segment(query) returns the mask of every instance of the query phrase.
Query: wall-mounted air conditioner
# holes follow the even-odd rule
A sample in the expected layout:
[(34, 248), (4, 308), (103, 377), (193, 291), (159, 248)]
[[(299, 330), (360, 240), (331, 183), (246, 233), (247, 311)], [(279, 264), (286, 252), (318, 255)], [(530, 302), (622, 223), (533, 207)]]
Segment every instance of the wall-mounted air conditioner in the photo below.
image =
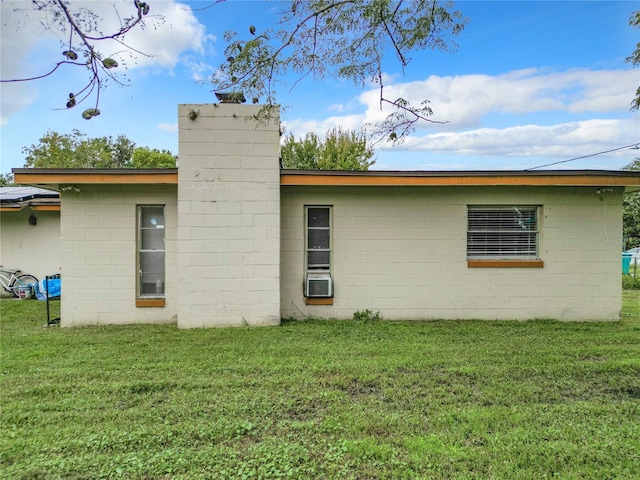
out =
[(330, 274), (308, 274), (306, 281), (306, 297), (333, 297), (332, 280)]

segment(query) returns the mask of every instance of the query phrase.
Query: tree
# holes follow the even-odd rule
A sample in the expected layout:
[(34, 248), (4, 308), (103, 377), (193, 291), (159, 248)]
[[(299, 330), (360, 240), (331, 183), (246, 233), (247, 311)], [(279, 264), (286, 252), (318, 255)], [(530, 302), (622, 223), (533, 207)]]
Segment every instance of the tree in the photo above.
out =
[(103, 54), (99, 48), (100, 44), (110, 41), (115, 41), (125, 49), (144, 55), (144, 53), (137, 51), (126, 44), (125, 39), (126, 34), (137, 26), (144, 28), (144, 19), (150, 11), (150, 4), (137, 0), (132, 1), (126, 15), (117, 14), (121, 21), (120, 27), (108, 33), (103, 33), (101, 18), (90, 9), (79, 2), (72, 6), (68, 0), (33, 0), (24, 7), (17, 9), (26, 16), (34, 12), (46, 13), (43, 17), (38, 19), (47, 30), (68, 33), (68, 40), (61, 43), (61, 54), (65, 59), (53, 63), (53, 66), (41, 74), (33, 77), (0, 80), (0, 82), (21, 82), (37, 80), (50, 76), (62, 66), (66, 65), (83, 68), (88, 71), (88, 81), (84, 86), (65, 95), (66, 108), (73, 108), (95, 94), (95, 103), (82, 112), (82, 117), (88, 120), (99, 115), (100, 91), (107, 79), (122, 85), (121, 81), (114, 73), (119, 66), (116, 60)]
[(167, 150), (151, 149), (147, 147), (138, 147), (133, 151), (130, 168), (175, 168), (177, 157)]
[[(625, 195), (623, 199), (623, 237), (625, 241), (625, 249), (640, 246), (640, 192)], [(640, 171), (640, 158), (638, 158), (623, 168), (626, 170), (631, 170)]]
[(1, 187), (10, 186), (15, 186), (14, 179), (14, 177), (12, 173), (7, 173), (5, 174), (0, 174), (0, 185)]
[(383, 60), (393, 56), (403, 70), (411, 64), (411, 52), (427, 49), (450, 50), (455, 48), (453, 37), (462, 31), (466, 21), (459, 12), (454, 11), (452, 2), (436, 0), (292, 0), (289, 7), (280, 13), (280, 28), (258, 32), (253, 25), (248, 25), (244, 37), (240, 38), (236, 32), (227, 32), (224, 37), (228, 44), (225, 50), (226, 61), (212, 79), (214, 90), (230, 90), (244, 93), (256, 103), (264, 97), (262, 116), (269, 118), (278, 110), (276, 87), (285, 73), (291, 71), (298, 75), (298, 82), (307, 76), (318, 79), (329, 76), (348, 80), (361, 87), (372, 81), (379, 85), (379, 107), (390, 106), (393, 110), (384, 120), (373, 127), (373, 134), (384, 136), (392, 142), (400, 141), (414, 130), (414, 125), (420, 121), (439, 123), (429, 118), (433, 113), (426, 99), (420, 106), (411, 105), (405, 98), (389, 99), (384, 95), (383, 72)]
[[(229, 90), (233, 93), (244, 93), (256, 103), (262, 100), (261, 119), (275, 118), (279, 109), (276, 91), (287, 71), (299, 75), (292, 88), (305, 77), (320, 79), (328, 76), (348, 80), (362, 88), (372, 81), (378, 85), (380, 110), (385, 106), (392, 109), (385, 120), (372, 127), (372, 134), (383, 136), (396, 143), (412, 132), (417, 122), (446, 123), (430, 119), (433, 112), (427, 100), (416, 106), (401, 98), (387, 98), (384, 93), (383, 62), (390, 58), (395, 60), (403, 70), (410, 66), (412, 52), (425, 49), (452, 50), (457, 47), (452, 38), (461, 32), (466, 22), (461, 13), (453, 9), (453, 2), (446, 0), (289, 0), (288, 6), (279, 13), (279, 27), (258, 32), (254, 25), (248, 25), (243, 39), (235, 32), (226, 32), (225, 61), (211, 80), (216, 91)], [(95, 105), (83, 111), (83, 117), (89, 119), (99, 115), (100, 90), (104, 79), (118, 81), (112, 72), (119, 66), (114, 59), (103, 55), (99, 50), (100, 42), (116, 40), (125, 50), (134, 50), (125, 43), (125, 35), (136, 26), (144, 28), (144, 18), (150, 11), (149, 3), (133, 0), (129, 16), (122, 16), (121, 27), (112, 33), (101, 33), (101, 19), (89, 8), (64, 0), (31, 0), (32, 7), (47, 14), (45, 28), (69, 33), (68, 41), (64, 43), (62, 53), (64, 60), (58, 62), (48, 71), (36, 77), (7, 80), (2, 81), (31, 81), (51, 75), (62, 65), (73, 65), (89, 69), (89, 80), (84, 88), (68, 94), (67, 107), (71, 108), (85, 100), (95, 91)], [(212, 0), (202, 11), (225, 0)]]
[[(636, 46), (635, 50), (631, 56), (627, 57), (626, 61), (631, 64), (635, 67), (640, 65), (640, 41)], [(633, 12), (629, 20), (629, 25), (640, 28), (640, 10)], [(631, 103), (631, 110), (636, 110), (640, 109), (640, 85), (636, 91), (636, 95), (634, 99)]]
[(364, 133), (358, 133), (337, 128), (328, 131), (324, 139), (320, 139), (315, 133), (309, 133), (303, 138), (296, 140), (292, 134), (288, 135), (285, 139), (281, 149), (282, 166), (286, 169), (334, 170), (350, 170), (365, 171), (376, 162), (371, 159), (374, 154), (372, 147), (368, 144)]
[[(105, 137), (89, 138), (75, 128), (70, 134), (62, 134), (53, 131), (49, 131), (41, 137), (38, 143), (21, 149), (25, 155), (25, 167), (40, 168), (158, 168), (175, 167), (175, 157), (168, 151), (151, 150), (145, 147), (137, 148), (134, 142), (123, 135), (115, 137)], [(138, 160), (134, 160), (135, 154), (139, 149)], [(167, 156), (171, 157), (173, 161), (168, 161)]]

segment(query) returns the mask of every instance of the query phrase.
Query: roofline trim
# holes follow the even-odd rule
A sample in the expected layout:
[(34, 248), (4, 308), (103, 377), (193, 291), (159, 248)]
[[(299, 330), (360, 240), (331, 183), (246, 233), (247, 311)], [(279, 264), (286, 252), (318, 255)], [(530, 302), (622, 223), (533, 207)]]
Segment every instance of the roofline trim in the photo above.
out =
[[(626, 187), (627, 191), (640, 190), (640, 171), (592, 170), (478, 171), (333, 171), (307, 170), (280, 170), (280, 184), (284, 186), (485, 186), (613, 186)], [(22, 169), (13, 169), (16, 182), (33, 185), (88, 184), (178, 184), (178, 169)]]
[(601, 176), (640, 176), (640, 172), (631, 170), (612, 170), (590, 169), (570, 170), (572, 169), (550, 170), (421, 170), (417, 171), (401, 170), (369, 170), (365, 171), (343, 170), (313, 170), (281, 169), (281, 175), (287, 175), (292, 174), (314, 176), (387, 176), (410, 177), (443, 177), (476, 176), (482, 177), (489, 176), (574, 176), (578, 175)]
[(178, 184), (178, 168), (162, 169), (40, 169), (22, 168), (13, 170), (15, 182), (32, 185), (88, 184)]
[(38, 205), (18, 204), (20, 205), (8, 206), (4, 205), (0, 206), (0, 212), (16, 212), (21, 211), (26, 208), (30, 208), (33, 211), (61, 211), (61, 204), (53, 205)]
[(30, 208), (35, 211), (59, 211), (61, 210), (61, 206), (62, 205), (59, 204), (55, 205), (31, 205)]
[(316, 186), (598, 186), (640, 187), (640, 172), (583, 170), (575, 171), (477, 171), (389, 172), (382, 171), (352, 172), (301, 171), (281, 170), (281, 185)]

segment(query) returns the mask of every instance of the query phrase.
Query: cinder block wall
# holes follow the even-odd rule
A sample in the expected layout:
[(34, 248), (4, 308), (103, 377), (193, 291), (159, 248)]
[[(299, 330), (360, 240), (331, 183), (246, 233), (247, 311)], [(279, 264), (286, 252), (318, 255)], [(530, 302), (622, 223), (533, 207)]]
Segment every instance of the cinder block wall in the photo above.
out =
[[(60, 273), (61, 260), (60, 253), (60, 211), (33, 211), (28, 206), (19, 211), (5, 211), (0, 214), (0, 259), (5, 268), (10, 269), (20, 268), (24, 273), (35, 275), (38, 279), (42, 279), (47, 275), (52, 275)], [(36, 216), (38, 222), (35, 226), (29, 224), (29, 218), (32, 214)]]
[[(62, 287), (61, 320), (62, 326), (144, 323), (167, 323), (176, 321), (178, 285), (176, 281), (177, 217), (176, 186), (148, 185), (79, 185), (79, 192), (71, 191), (62, 193), (61, 237), (62, 263)], [(166, 302), (165, 307), (144, 308), (136, 307), (136, 251), (137, 205), (165, 204), (165, 269), (166, 275), (165, 290)]]
[[(351, 318), (355, 311), (368, 309), (381, 312), (387, 319), (511, 319), (618, 320), (621, 312), (621, 265), (622, 197), (621, 190), (598, 196), (594, 188), (508, 187), (375, 187), (282, 187), (282, 317)], [(541, 205), (539, 257), (544, 261), (544, 268), (467, 268), (466, 248), (467, 205)], [(305, 305), (303, 294), (304, 268), (304, 205), (333, 205), (332, 270), (334, 285), (334, 305)]]
[[(279, 272), (280, 220), (279, 131), (279, 122), (262, 123), (253, 119), (261, 107), (231, 104), (179, 105), (178, 260), (178, 273), (181, 291), (178, 301), (178, 325), (183, 328), (252, 325), (273, 325), (280, 323), (280, 276)], [(190, 111), (198, 114), (194, 119), (189, 118)]]

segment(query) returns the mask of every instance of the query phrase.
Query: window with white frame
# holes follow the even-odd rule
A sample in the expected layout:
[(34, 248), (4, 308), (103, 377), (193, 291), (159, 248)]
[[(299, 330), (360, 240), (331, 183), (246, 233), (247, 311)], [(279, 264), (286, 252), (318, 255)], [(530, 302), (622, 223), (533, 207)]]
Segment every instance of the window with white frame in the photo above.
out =
[(539, 238), (538, 219), (539, 206), (468, 206), (467, 253), (468, 259), (537, 259)]
[(305, 206), (306, 225), (305, 246), (305, 268), (306, 272), (305, 287), (305, 296), (310, 297), (331, 297), (333, 293), (331, 278), (331, 216), (332, 210), (331, 206)]
[(164, 205), (139, 205), (137, 209), (138, 234), (137, 239), (137, 262), (138, 270), (137, 293), (138, 297), (164, 297), (165, 277), (165, 210)]

